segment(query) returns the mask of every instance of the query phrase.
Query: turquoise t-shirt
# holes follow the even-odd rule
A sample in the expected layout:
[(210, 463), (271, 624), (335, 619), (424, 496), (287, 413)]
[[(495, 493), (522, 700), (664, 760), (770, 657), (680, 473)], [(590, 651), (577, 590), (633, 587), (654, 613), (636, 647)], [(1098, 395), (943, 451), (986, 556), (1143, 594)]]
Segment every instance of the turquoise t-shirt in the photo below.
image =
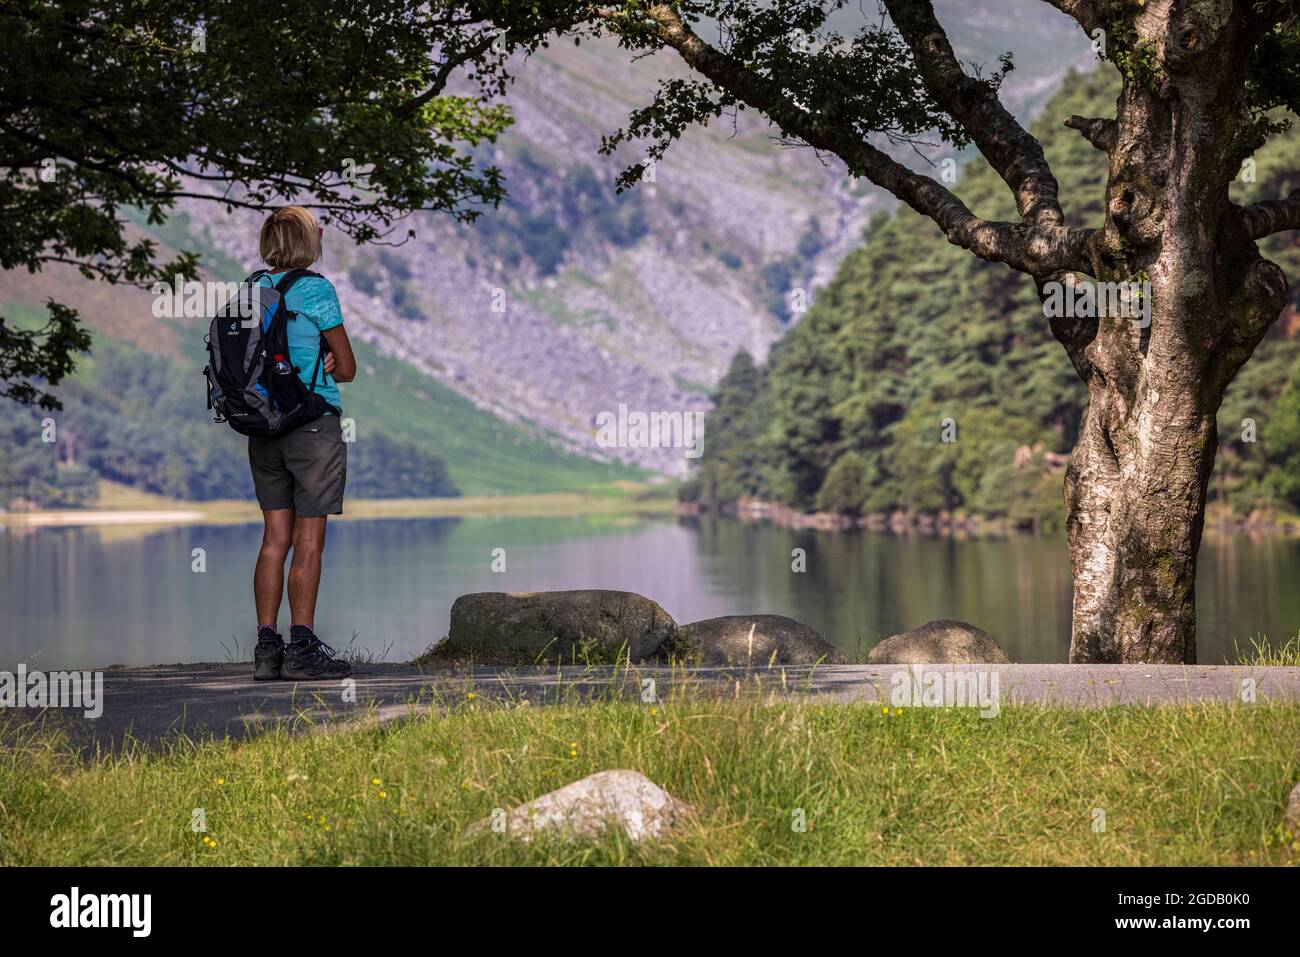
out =
[[(344, 322), (336, 290), (326, 278), (309, 276), (299, 279), (290, 289), (286, 298), (286, 309), (298, 315), (287, 322), (290, 362), (298, 368), (300, 378), (309, 388), (320, 350), (320, 333), (340, 325)], [(333, 378), (320, 371), (317, 377), (316, 392), (335, 408), (341, 409), (339, 389)], [(277, 272), (259, 277), (258, 284), (272, 287), (285, 273)]]

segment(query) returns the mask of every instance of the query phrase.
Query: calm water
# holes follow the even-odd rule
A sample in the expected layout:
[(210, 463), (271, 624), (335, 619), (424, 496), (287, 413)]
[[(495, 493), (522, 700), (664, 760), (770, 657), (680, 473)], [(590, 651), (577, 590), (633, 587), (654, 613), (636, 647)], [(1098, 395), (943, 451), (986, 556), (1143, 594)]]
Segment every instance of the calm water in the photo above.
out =
[[(871, 534), (822, 535), (719, 520), (635, 519), (469, 519), (341, 521), (331, 525), (317, 622), (320, 635), (340, 648), (356, 631), (358, 644), (402, 661), (446, 633), (451, 602), (461, 593), (597, 587), (637, 591), (658, 600), (680, 623), (730, 613), (779, 613), (809, 622), (857, 659), (881, 638), (937, 617), (963, 618), (994, 633), (1015, 661), (1063, 661), (1068, 648), (1070, 588), (1064, 542), (1057, 538), (1016, 537), (967, 541)], [(246, 655), (252, 631), (250, 571), (261, 535), (258, 526), (182, 526), (158, 530), (111, 528), (0, 530), (0, 668), (11, 670), (20, 661), (39, 669), (222, 660)], [(1234, 638), (1294, 636), (1300, 624), (1300, 541), (1206, 535), (1199, 583), (1200, 661), (1215, 664), (1231, 656)], [(807, 552), (807, 572), (791, 572), (791, 549)], [(491, 571), (492, 551), (506, 548), (506, 572)], [(206, 573), (190, 570), (195, 547), (206, 550)], [(287, 603), (280, 624), (287, 631)]]

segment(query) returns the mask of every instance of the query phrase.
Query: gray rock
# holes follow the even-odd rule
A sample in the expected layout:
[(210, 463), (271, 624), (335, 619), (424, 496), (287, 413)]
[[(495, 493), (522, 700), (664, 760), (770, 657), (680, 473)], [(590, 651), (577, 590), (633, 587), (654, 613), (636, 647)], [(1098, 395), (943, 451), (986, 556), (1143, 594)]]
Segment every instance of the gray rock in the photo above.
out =
[(889, 637), (875, 646), (868, 655), (867, 662), (874, 664), (1010, 664), (1010, 659), (990, 634), (970, 624), (955, 620), (942, 619), (929, 622), (909, 631)]
[(786, 665), (837, 664), (846, 662), (847, 658), (818, 631), (798, 621), (784, 616), (760, 614), (725, 616), (692, 623), (681, 627), (676, 651), (686, 658), (701, 665), (764, 666), (769, 664)]
[(654, 656), (676, 639), (677, 627), (671, 616), (655, 602), (636, 593), (608, 590), (577, 590), (524, 593), (477, 592), (458, 597), (451, 609), (448, 644), (458, 652), (516, 653), (546, 659), (612, 661), (621, 653), (637, 662)]
[(1286, 816), (1286, 822), (1290, 829), (1298, 836), (1300, 836), (1300, 784), (1297, 784), (1290, 793), (1287, 805)]
[(690, 807), (664, 791), (639, 772), (620, 769), (595, 773), (506, 812), (499, 811), (472, 826), (468, 833), (472, 836), (490, 830), (527, 842), (548, 832), (567, 838), (588, 839), (600, 836), (610, 826), (621, 828), (629, 839), (638, 841), (663, 837), (692, 811)]

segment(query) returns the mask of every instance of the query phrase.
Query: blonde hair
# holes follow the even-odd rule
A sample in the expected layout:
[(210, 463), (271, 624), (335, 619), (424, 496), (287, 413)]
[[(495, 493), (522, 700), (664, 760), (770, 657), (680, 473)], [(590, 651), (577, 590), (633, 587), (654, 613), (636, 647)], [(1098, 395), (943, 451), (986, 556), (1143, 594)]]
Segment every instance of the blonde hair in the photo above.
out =
[(269, 216), (261, 228), (259, 245), (261, 258), (271, 267), (278, 269), (307, 268), (322, 256), (321, 240), (318, 222), (310, 211), (300, 206), (286, 206), (278, 209)]

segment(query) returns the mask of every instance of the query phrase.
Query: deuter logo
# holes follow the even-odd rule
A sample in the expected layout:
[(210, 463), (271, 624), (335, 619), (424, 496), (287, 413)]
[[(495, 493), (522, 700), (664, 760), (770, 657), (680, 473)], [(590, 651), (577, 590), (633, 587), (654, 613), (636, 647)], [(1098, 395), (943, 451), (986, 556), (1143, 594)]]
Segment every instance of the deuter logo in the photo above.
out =
[(148, 937), (151, 930), (151, 894), (82, 894), (77, 886), (73, 886), (69, 894), (57, 894), (51, 898), (50, 926), (54, 928), (129, 928), (136, 938)]

